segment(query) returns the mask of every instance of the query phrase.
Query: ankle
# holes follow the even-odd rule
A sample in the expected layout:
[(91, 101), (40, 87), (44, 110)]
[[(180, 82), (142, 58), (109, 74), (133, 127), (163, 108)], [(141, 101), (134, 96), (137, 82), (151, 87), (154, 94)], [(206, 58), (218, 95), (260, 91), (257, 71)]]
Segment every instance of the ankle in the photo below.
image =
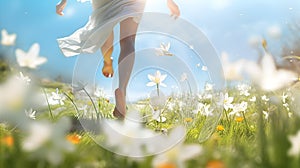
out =
[(113, 60), (111, 59), (104, 59), (104, 64), (107, 65), (112, 65)]

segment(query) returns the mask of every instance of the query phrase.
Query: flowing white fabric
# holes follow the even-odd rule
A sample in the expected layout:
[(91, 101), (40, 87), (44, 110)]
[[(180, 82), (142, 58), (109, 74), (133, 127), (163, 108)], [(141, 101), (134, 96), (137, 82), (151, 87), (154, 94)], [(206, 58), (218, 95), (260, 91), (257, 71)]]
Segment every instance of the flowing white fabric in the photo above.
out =
[(63, 53), (66, 57), (74, 56), (83, 53), (93, 53), (97, 51), (104, 43), (110, 34), (113, 30), (114, 26), (123, 20), (132, 17), (134, 21), (138, 22), (142, 15), (145, 6), (146, 0), (93, 0), (92, 3), (93, 7), (93, 11), (86, 25), (76, 31), (71, 35), (67, 37), (57, 39), (60, 48)]

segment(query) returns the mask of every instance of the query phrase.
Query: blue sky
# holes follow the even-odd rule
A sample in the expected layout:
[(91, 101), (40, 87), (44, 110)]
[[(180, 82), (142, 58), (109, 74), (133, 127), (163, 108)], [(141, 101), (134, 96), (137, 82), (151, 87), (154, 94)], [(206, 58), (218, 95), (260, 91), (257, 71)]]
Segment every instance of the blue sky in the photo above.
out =
[[(268, 40), (273, 53), (279, 55), (280, 51), (280, 45), (288, 40), (289, 35), (288, 26), (296, 21), (300, 21), (300, 1), (296, 0), (254, 0), (250, 1), (240, 0), (176, 0), (181, 10), (181, 18), (187, 21), (198, 28), (203, 32), (211, 43), (215, 48), (218, 55), (225, 51), (229, 54), (231, 60), (236, 60), (240, 58), (245, 58), (254, 60), (258, 58), (258, 54), (249, 44), (249, 38), (257, 36), (263, 36)], [(58, 1), (52, 0), (45, 1), (29, 0), (14, 0), (8, 1), (0, 0), (0, 29), (5, 29), (10, 33), (16, 33), (18, 36), (14, 47), (0, 47), (0, 51), (5, 53), (13, 63), (15, 60), (14, 50), (17, 48), (27, 51), (32, 44), (38, 42), (41, 47), (40, 55), (48, 58), (48, 62), (40, 67), (37, 72), (40, 76), (49, 77), (54, 77), (60, 75), (66, 80), (72, 78), (73, 70), (77, 57), (65, 58), (60, 51), (56, 42), (57, 38), (69, 35), (74, 31), (85, 24), (92, 10), (90, 3), (80, 3), (75, 0), (70, 0), (66, 8), (64, 17), (56, 15), (55, 10), (55, 6)], [(147, 74), (156, 72), (154, 67), (143, 70), (145, 72), (134, 72), (134, 76), (129, 86), (130, 91), (136, 94), (141, 91), (148, 92), (155, 88), (145, 88), (145, 85), (148, 81)], [(209, 72), (204, 72), (194, 67), (197, 64), (205, 65), (205, 62), (193, 60), (185, 63), (191, 70), (196, 81), (190, 81), (201, 88), (205, 82), (209, 80)], [(150, 12), (168, 13), (165, 0), (148, 0), (145, 11)], [(115, 87), (116, 79), (106, 79), (101, 76), (101, 67), (96, 74), (98, 83), (107, 90), (111, 90)], [(172, 77), (172, 73), (182, 65), (176, 65), (172, 68), (168, 69), (157, 68), (168, 75), (165, 83), (170, 87), (166, 92), (170, 92), (171, 85), (176, 85), (176, 80)], [(181, 43), (168, 37), (156, 37), (164, 42), (172, 42), (171, 51), (183, 46)], [(282, 34), (280, 38), (272, 38), (268, 33), (272, 27), (279, 28)], [(148, 44), (151, 38), (147, 37), (138, 39), (137, 49), (145, 47), (143, 44)], [(117, 60), (119, 49), (117, 47), (112, 55)], [(138, 59), (135, 64), (143, 64), (143, 59)], [(158, 42), (151, 47), (159, 47), (159, 40)], [(100, 53), (95, 53), (94, 56), (100, 56)], [(187, 49), (182, 51), (184, 51), (191, 55)], [(115, 27), (117, 35), (118, 27)]]

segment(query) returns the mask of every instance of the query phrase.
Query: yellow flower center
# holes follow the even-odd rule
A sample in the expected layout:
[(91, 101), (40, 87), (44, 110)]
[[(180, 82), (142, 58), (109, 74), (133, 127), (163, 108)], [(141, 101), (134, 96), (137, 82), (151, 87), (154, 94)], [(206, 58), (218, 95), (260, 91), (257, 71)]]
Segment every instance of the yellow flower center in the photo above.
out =
[(160, 78), (159, 77), (155, 77), (154, 83), (159, 84), (160, 82)]
[(2, 143), (9, 147), (12, 147), (14, 143), (14, 138), (11, 136), (7, 136), (2, 139)]
[(185, 118), (184, 121), (187, 122), (192, 122), (193, 120), (193, 119), (189, 117), (190, 118)]
[(237, 117), (234, 119), (238, 122), (241, 122), (245, 119), (242, 117)]
[(224, 126), (220, 125), (218, 125), (217, 128), (218, 131), (224, 131), (225, 130)]
[(67, 137), (66, 137), (68, 141), (72, 143), (72, 144), (76, 144), (80, 143), (81, 137), (80, 135), (76, 134), (69, 134), (71, 135), (67, 135)]

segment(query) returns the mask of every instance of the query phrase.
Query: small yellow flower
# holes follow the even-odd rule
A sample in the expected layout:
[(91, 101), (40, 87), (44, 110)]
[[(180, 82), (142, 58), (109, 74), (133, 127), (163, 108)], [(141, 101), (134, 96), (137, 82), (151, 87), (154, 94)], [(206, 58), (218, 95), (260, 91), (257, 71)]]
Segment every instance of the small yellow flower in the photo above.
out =
[(184, 121), (187, 122), (192, 122), (193, 120), (193, 119), (189, 117), (190, 118), (185, 118)]
[(210, 161), (207, 163), (205, 168), (225, 168), (225, 164), (221, 161), (217, 160), (214, 160)]
[(72, 144), (76, 144), (80, 143), (80, 141), (82, 137), (80, 135), (76, 134), (68, 134), (70, 135), (66, 135), (68, 136), (66, 137), (68, 141), (72, 143)]
[(13, 137), (9, 135), (10, 136), (7, 136), (3, 138), (2, 139), (2, 143), (7, 146), (10, 147), (12, 147), (14, 144), (14, 138)]
[(235, 121), (240, 122), (241, 122), (245, 119), (242, 117), (237, 117), (236, 116)]
[(217, 128), (218, 131), (224, 131), (225, 130), (224, 126), (220, 125), (218, 125)]
[(159, 165), (155, 168), (176, 168), (177, 166), (175, 164), (171, 163), (164, 163)]
[(265, 50), (267, 50), (267, 42), (264, 38), (262, 41), (262, 45)]

